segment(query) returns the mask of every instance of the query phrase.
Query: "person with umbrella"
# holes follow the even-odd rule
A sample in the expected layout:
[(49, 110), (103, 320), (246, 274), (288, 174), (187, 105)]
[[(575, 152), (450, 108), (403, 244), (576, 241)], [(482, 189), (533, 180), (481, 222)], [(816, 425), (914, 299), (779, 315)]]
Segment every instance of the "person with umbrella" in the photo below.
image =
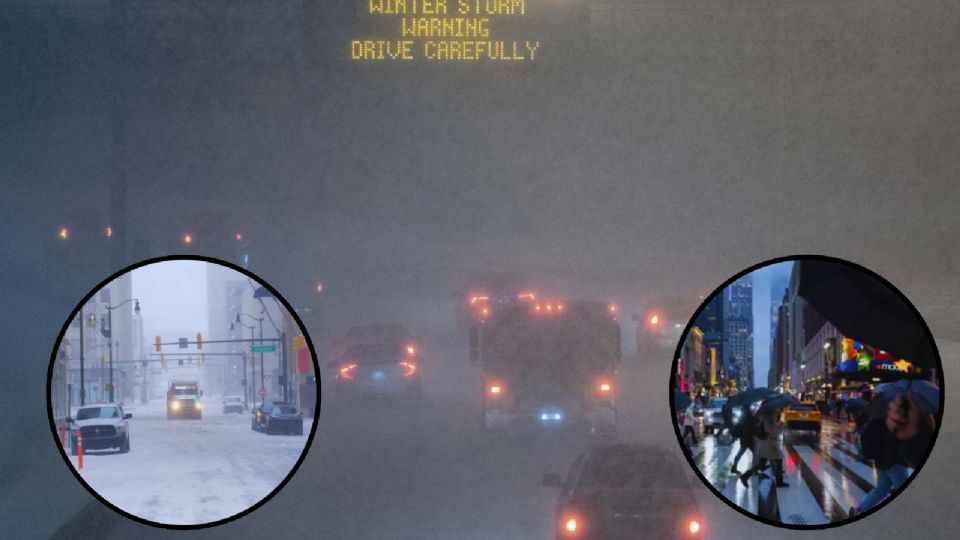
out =
[(751, 476), (765, 469), (769, 461), (773, 467), (776, 487), (790, 487), (783, 479), (783, 453), (780, 447), (779, 438), (782, 428), (779, 411), (789, 405), (797, 403), (796, 399), (790, 396), (780, 394), (764, 400), (759, 407), (756, 434), (758, 440), (756, 458), (754, 465), (740, 476), (741, 483), (746, 487)]
[(730, 397), (722, 410), (726, 426), (733, 437), (739, 439), (740, 446), (731, 466), (731, 474), (741, 474), (737, 467), (741, 458), (749, 448), (752, 452), (755, 446), (754, 429), (754, 423), (750, 408), (751, 404), (764, 398), (778, 394), (767, 388), (753, 388)]

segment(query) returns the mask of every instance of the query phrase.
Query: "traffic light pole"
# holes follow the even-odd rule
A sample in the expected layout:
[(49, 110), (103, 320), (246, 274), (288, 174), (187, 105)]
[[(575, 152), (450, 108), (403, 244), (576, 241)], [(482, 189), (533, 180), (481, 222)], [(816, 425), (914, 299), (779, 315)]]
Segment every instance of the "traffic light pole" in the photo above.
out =
[(80, 405), (81, 407), (85, 405), (85, 392), (84, 369), (84, 318), (83, 309), (81, 305), (79, 322), (80, 324), (80, 335), (79, 339), (80, 351)]

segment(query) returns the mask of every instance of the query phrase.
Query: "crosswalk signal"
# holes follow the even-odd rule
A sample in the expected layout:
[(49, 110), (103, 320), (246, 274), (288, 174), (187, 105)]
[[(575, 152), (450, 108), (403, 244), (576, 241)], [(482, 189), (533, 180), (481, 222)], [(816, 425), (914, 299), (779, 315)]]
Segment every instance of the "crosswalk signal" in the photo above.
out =
[(199, 331), (196, 335), (196, 347), (199, 351), (202, 347), (202, 335)]
[(161, 352), (161, 338), (158, 334), (155, 338), (155, 344), (156, 352)]

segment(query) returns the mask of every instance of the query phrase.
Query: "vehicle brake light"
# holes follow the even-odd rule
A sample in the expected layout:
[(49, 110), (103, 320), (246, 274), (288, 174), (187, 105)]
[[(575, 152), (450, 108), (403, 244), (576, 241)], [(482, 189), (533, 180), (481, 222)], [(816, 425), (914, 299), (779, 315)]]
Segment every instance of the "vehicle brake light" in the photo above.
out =
[(416, 354), (416, 350), (415, 346), (411, 345), (406, 345), (406, 350), (407, 354), (412, 355)]
[(412, 362), (403, 361), (398, 364), (404, 369), (403, 376), (404, 378), (412, 377), (416, 373), (418, 368), (416, 363)]
[(609, 381), (600, 381), (597, 385), (597, 390), (599, 394), (603, 396), (607, 396), (612, 395), (613, 391), (613, 383)]
[(354, 379), (354, 373), (357, 367), (357, 364), (349, 364), (341, 367), (339, 371), (340, 377), (341, 379), (352, 380)]
[(700, 532), (701, 527), (698, 521), (696, 520), (691, 520), (688, 525), (688, 531), (692, 534), (696, 534)]
[(581, 525), (576, 517), (567, 517), (562, 523), (562, 530), (566, 536), (574, 536), (579, 532)]
[(494, 383), (489, 386), (488, 391), (489, 394), (496, 397), (502, 395), (504, 390), (503, 386), (498, 383)]

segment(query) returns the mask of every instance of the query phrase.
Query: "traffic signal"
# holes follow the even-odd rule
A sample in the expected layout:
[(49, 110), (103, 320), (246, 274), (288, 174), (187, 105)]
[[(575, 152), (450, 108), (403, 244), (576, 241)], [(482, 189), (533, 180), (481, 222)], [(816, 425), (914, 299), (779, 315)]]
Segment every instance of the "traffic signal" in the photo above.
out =
[(108, 354), (104, 354), (102, 358), (102, 362), (105, 366), (106, 365), (109, 363), (109, 356)]
[(178, 359), (178, 366), (183, 366), (183, 359), (181, 358), (182, 359)]
[(295, 350), (300, 350), (306, 348), (306, 341), (305, 337), (301, 334), (294, 337), (293, 344)]
[(161, 352), (161, 338), (158, 334), (155, 338), (155, 344), (156, 352)]
[(198, 350), (202, 349), (202, 335), (199, 331), (196, 335), (196, 347)]

